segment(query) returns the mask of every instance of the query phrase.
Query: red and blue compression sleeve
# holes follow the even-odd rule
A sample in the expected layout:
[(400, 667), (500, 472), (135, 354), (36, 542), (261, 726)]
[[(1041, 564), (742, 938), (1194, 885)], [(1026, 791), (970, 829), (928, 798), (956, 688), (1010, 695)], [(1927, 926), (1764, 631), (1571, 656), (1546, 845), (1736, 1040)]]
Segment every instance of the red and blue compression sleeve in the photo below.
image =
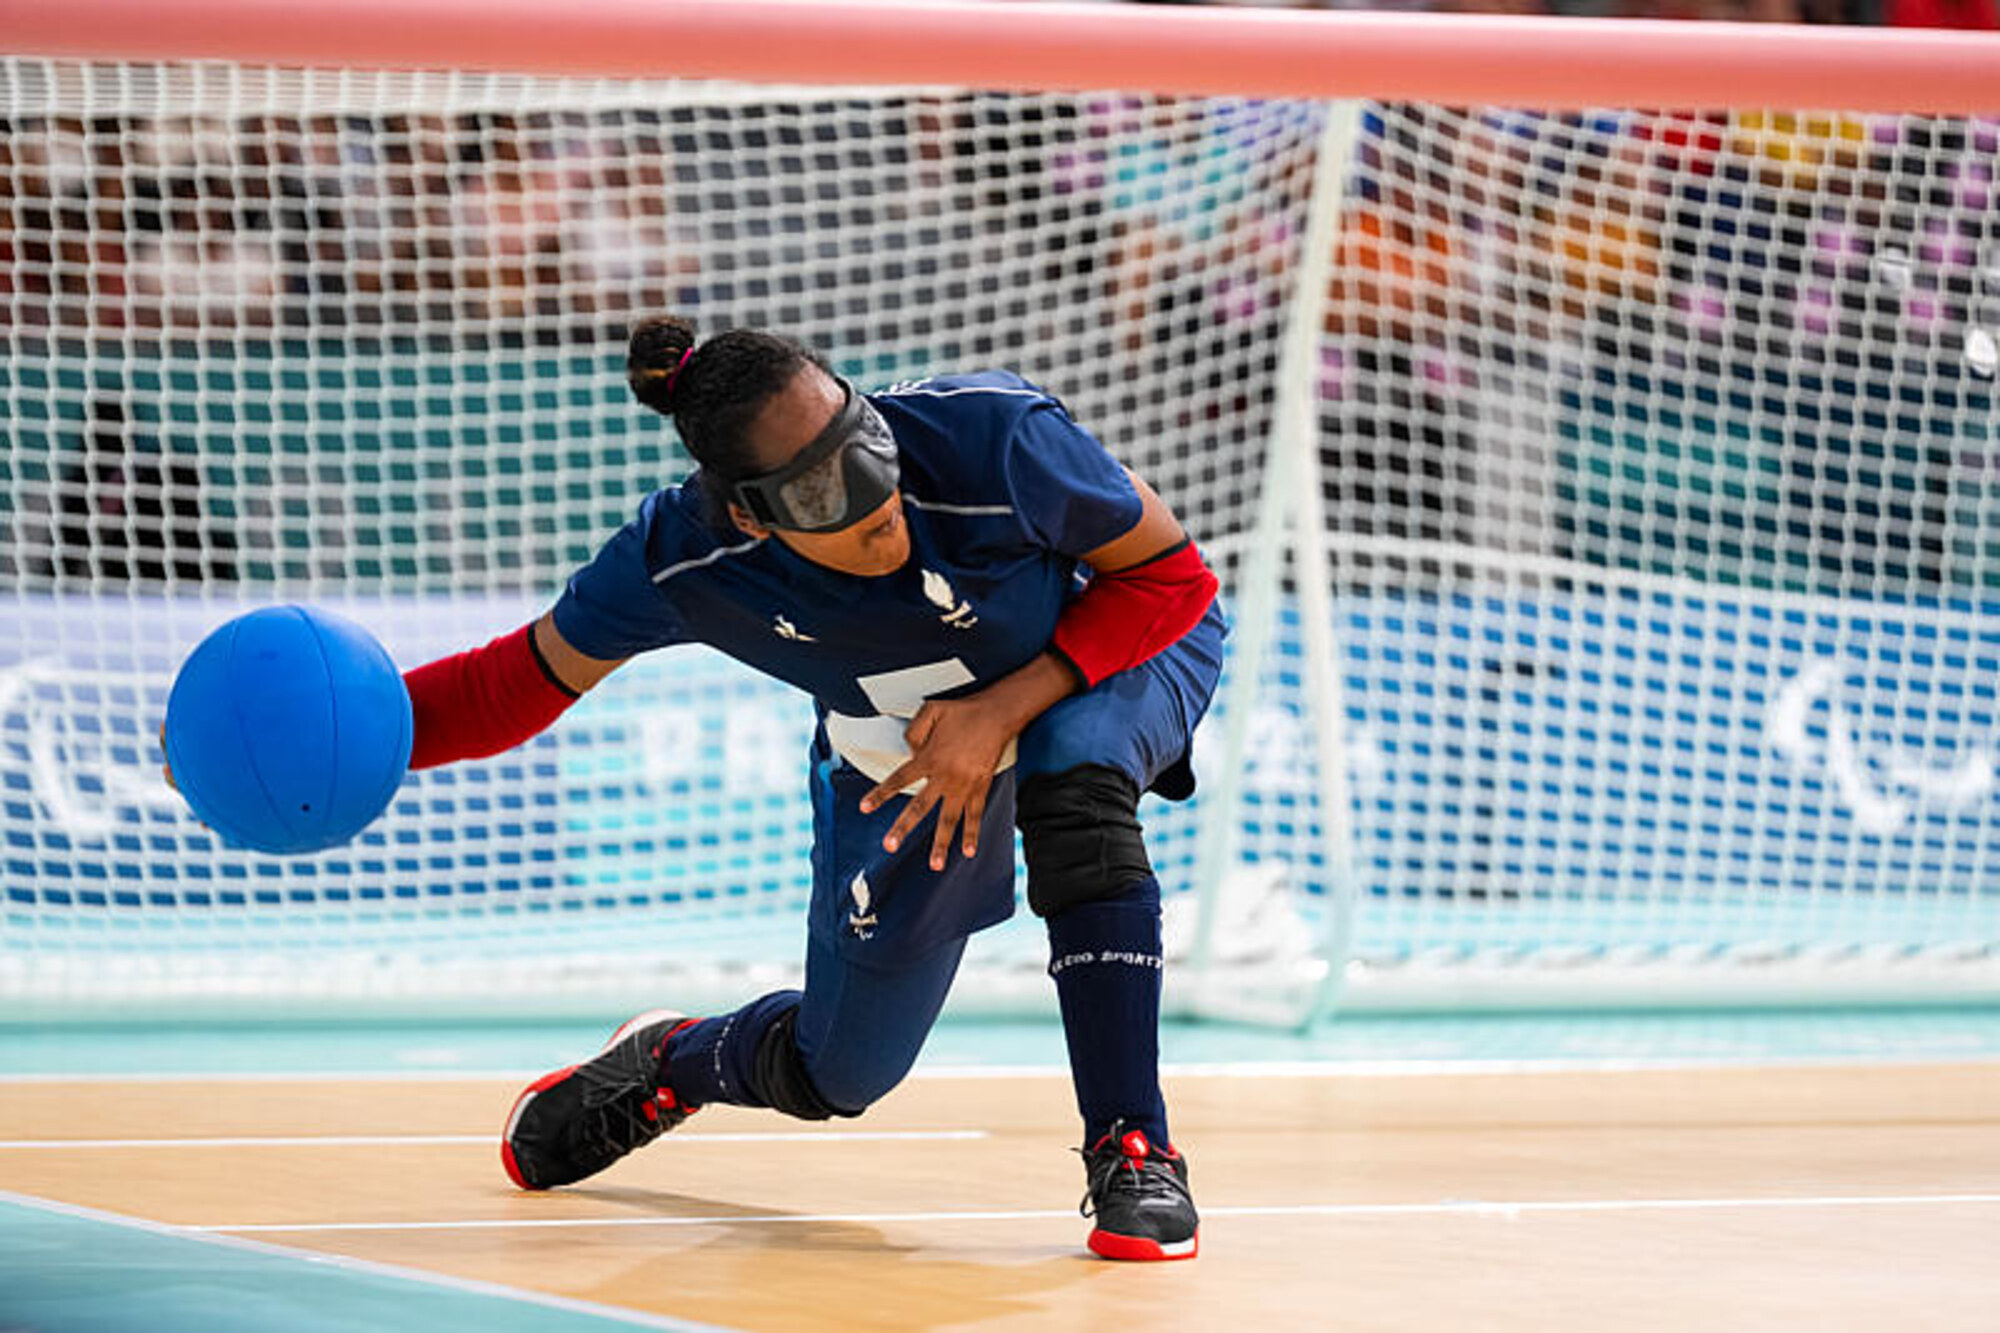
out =
[(1201, 620), (1218, 591), (1219, 582), (1191, 541), (1186, 541), (1134, 567), (1095, 575), (1085, 591), (1063, 610), (1054, 631), (1050, 649), (1072, 669), (1087, 690), (1117, 672), (1139, 665), (1180, 639)]
[(517, 746), (550, 726), (580, 695), (559, 680), (540, 653), (530, 624), (479, 647), (413, 669), (403, 675), (413, 709), (413, 742), (409, 768), (423, 769), (459, 760), (489, 756)]

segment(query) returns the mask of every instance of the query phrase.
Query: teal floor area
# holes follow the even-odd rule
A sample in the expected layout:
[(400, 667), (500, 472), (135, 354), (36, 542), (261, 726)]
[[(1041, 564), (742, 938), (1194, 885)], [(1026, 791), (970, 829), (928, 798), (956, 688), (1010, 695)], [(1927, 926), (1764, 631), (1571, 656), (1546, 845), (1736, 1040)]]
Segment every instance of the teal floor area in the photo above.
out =
[[(1305, 1034), (1209, 1023), (1169, 1023), (1162, 1030), (1162, 1060), (1179, 1065), (1306, 1062), (1356, 1066), (1501, 1062), (1512, 1064), (1735, 1063), (1811, 1060), (1937, 1060), (2000, 1058), (2000, 1007), (1867, 1010), (1341, 1017)], [(330, 1025), (258, 1023), (191, 1026), (117, 1025), (0, 1027), (0, 1076), (158, 1077), (179, 1074), (519, 1074), (544, 1071), (597, 1047), (624, 1016), (607, 1014), (602, 1021), (514, 1024), (408, 1022)], [(1049, 1022), (946, 1021), (932, 1033), (918, 1072), (994, 1066), (1060, 1066), (1065, 1059), (1061, 1031)]]
[(424, 1330), (428, 1333), (602, 1333), (632, 1326), (692, 1330), (701, 1327), (478, 1284), (411, 1275), (387, 1267), (300, 1253), (231, 1238), (194, 1235), (89, 1210), (60, 1207), (0, 1192), (0, 1328), (10, 1333), (379, 1333), (385, 1330)]

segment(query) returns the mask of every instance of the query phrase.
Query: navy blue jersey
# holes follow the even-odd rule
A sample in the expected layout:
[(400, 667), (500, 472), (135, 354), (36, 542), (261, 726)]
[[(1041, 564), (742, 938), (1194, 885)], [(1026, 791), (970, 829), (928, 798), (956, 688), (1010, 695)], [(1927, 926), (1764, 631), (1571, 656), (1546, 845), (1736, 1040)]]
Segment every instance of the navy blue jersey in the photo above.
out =
[[(588, 656), (613, 660), (677, 643), (704, 643), (812, 695), (821, 715), (809, 762), (814, 822), (811, 931), (843, 956), (885, 965), (928, 952), (1006, 918), (1014, 907), (1013, 800), (1017, 773), (1001, 772), (990, 789), (978, 854), (969, 860), (954, 852), (942, 873), (927, 867), (934, 814), (892, 854), (880, 845), (902, 802), (861, 815), (860, 797), (905, 754), (901, 724), (925, 700), (989, 685), (1045, 650), (1062, 607), (1078, 591), (1078, 558), (1128, 532), (1141, 518), (1143, 504), (1128, 474), (1051, 396), (1009, 372), (943, 376), (870, 396), (896, 437), (912, 557), (898, 572), (878, 577), (847, 576), (796, 556), (776, 539), (757, 540), (712, 524), (698, 479), (656, 492), (570, 583), (553, 612), (563, 639)], [(1143, 789), (1168, 770), (1185, 771), (1188, 739), (1213, 690), (1220, 666), (1222, 619), (1213, 609), (1201, 627), (1160, 656), (1057, 705), (1023, 732), (1017, 753), (1025, 774), (1096, 762), (1124, 771)]]
[(576, 573), (553, 612), (566, 642), (590, 657), (615, 660), (676, 643), (701, 642), (812, 695), (826, 709), (853, 716), (908, 716), (924, 698), (968, 691), (997, 680), (1044, 651), (1064, 603), (1074, 593), (1077, 557), (1128, 532), (1140, 519), (1142, 504), (1127, 472), (1051, 396), (1010, 372), (941, 376), (869, 396), (896, 436), (913, 557), (895, 574), (863, 578), (824, 568), (790, 552), (781, 542), (719, 529), (708, 520), (698, 478), (654, 493), (587, 567)]

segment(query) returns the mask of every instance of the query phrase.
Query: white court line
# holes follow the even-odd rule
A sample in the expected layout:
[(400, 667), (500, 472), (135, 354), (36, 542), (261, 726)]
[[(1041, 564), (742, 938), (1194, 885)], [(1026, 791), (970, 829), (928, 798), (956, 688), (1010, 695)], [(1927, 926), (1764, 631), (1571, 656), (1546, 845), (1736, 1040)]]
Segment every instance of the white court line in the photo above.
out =
[[(1789, 1057), (1742, 1056), (1738, 1057), (1586, 1058), (1455, 1060), (1322, 1060), (1167, 1062), (1160, 1065), (1161, 1077), (1199, 1079), (1418, 1078), (1648, 1072), (1686, 1072), (1767, 1069), (1795, 1070), (1927, 1068), (1939, 1065), (1981, 1065), (2000, 1068), (2000, 1054), (1939, 1052), (1921, 1057), (1898, 1056), (1890, 1058), (1868, 1055)], [(905, 1081), (944, 1081), (1071, 1076), (1068, 1066), (1016, 1065), (935, 1065), (915, 1068)]]
[[(124, 1139), (68, 1139), (0, 1140), (0, 1150), (46, 1150), (115, 1149), (465, 1145), (498, 1146), (498, 1134), (474, 1135), (349, 1135)], [(694, 1132), (658, 1140), (670, 1146), (721, 1143), (913, 1141), (961, 1141), (986, 1139), (990, 1133), (982, 1130), (941, 1130), (937, 1131), (902, 1131)]]
[(461, 1278), (396, 1265), (219, 1234), (215, 1228), (191, 1228), (0, 1190), (0, 1203), (22, 1207), (195, 1243), (366, 1275), (389, 1278), (607, 1319), (635, 1326), (684, 1333), (727, 1333), (722, 1328), (472, 1279)]
[[(2000, 1054), (1940, 1051), (1918, 1057), (1861, 1055), (1796, 1057), (1745, 1056), (1520, 1060), (1324, 1060), (1164, 1063), (1160, 1070), (1163, 1077), (1216, 1079), (1425, 1078), (1471, 1076), (1780, 1069), (1785, 1070), (1876, 1068), (1883, 1070), (1951, 1065), (2000, 1067)], [(547, 1070), (420, 1070), (257, 1072), (206, 1071), (107, 1073), (0, 1073), (0, 1086), (16, 1084), (305, 1083), (409, 1083), (525, 1081), (540, 1077)], [(1067, 1065), (940, 1065), (918, 1066), (904, 1081), (965, 1081), (1071, 1077)]]
[[(1344, 1217), (1465, 1215), (1507, 1218), (1529, 1214), (1927, 1206), (2000, 1204), (2000, 1194), (1954, 1194), (1948, 1195), (1836, 1196), (1784, 1196), (1735, 1198), (1555, 1200), (1515, 1201), (1447, 1200), (1430, 1203), (1201, 1206), (1203, 1217), (1269, 1217), (1314, 1216)], [(381, 1232), (461, 1230), (561, 1229), (601, 1227), (694, 1227), (757, 1224), (857, 1224), (1074, 1219), (1075, 1209), (1047, 1210), (720, 1215), (657, 1217), (492, 1219), (449, 1221), (210, 1225), (186, 1228), (197, 1231), (239, 1234), (260, 1233)]]

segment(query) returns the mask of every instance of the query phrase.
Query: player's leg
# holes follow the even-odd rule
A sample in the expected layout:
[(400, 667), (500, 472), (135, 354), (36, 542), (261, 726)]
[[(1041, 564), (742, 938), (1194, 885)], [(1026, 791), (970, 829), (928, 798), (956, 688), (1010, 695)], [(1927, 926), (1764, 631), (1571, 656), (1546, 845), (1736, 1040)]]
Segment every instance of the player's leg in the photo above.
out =
[(806, 989), (773, 992), (725, 1015), (697, 1020), (658, 1010), (626, 1023), (595, 1058), (540, 1078), (518, 1098), (503, 1136), (501, 1157), (509, 1175), (521, 1188), (542, 1189), (568, 1184), (596, 1173), (675, 1126), (709, 1102), (771, 1108), (803, 1120), (856, 1115), (899, 1082), (913, 1063), (944, 1001), (963, 949), (963, 938), (890, 968), (859, 965), (816, 939), (809, 945)]
[(1157, 1074), (1157, 1027), (1162, 970), (1160, 892), (1145, 851), (1137, 814), (1139, 786), (1122, 771), (1099, 763), (1026, 778), (1017, 797), (1031, 909), (1044, 919), (1050, 946), (1049, 972), (1057, 987), (1086, 1147), (1098, 1141), (1119, 1121), (1162, 1145), (1172, 1142)]
[(1160, 892), (1146, 852), (1136, 808), (1142, 791), (1152, 787), (1182, 799), (1193, 791), (1186, 764), (1192, 733), (1213, 692), (1220, 668), (1222, 623), (1213, 613), (1187, 637), (1155, 658), (1049, 710), (1020, 739), (1016, 820), (1022, 834), (1030, 907), (1046, 921), (1051, 943), (1051, 970), (1061, 999), (1087, 1145), (1096, 1143), (1118, 1119), (1164, 1143), (1171, 1139), (1157, 1080), (1157, 1014), (1161, 979)]
[(926, 842), (913, 838), (894, 854), (881, 851), (881, 837), (897, 813), (894, 805), (862, 817), (857, 803), (871, 783), (834, 762), (821, 738), (814, 765), (814, 881), (805, 990), (773, 991), (728, 1014), (696, 1020), (657, 1012), (629, 1022), (606, 1049), (589, 1062), (545, 1076), (524, 1092), (510, 1118), (502, 1155), (511, 1178), (528, 1189), (566, 1184), (602, 1169), (711, 1102), (771, 1108), (805, 1120), (854, 1115), (901, 1080), (916, 1057), (949, 989), (968, 933), (1005, 916), (1012, 906), (1012, 848), (1005, 832), (1012, 802), (994, 800), (979, 857), (931, 873)]
[(804, 1120), (856, 1116), (898, 1084), (911, 1068), (942, 1006), (963, 952), (964, 939), (954, 939), (924, 956), (885, 967), (858, 963), (816, 936), (809, 942), (805, 989), (769, 995), (736, 1012), (677, 1030), (668, 1044), (666, 1074), (677, 1095), (698, 1105), (712, 1102), (769, 1107)]
[(805, 991), (770, 995), (733, 1014), (676, 1033), (667, 1054), (677, 1092), (693, 1100), (767, 1106), (804, 1118), (857, 1114), (901, 1079), (913, 1062), (954, 978), (967, 935), (1010, 914), (1013, 902), (1013, 856), (1007, 829), (1011, 802), (992, 800), (977, 858), (955, 859), (942, 873), (929, 870), (927, 841), (912, 837), (894, 853), (883, 850), (882, 838), (901, 810), (894, 802), (864, 816), (859, 801), (874, 783), (835, 756), (823, 730), (815, 739), (811, 787), (814, 813), (813, 884)]
[(799, 1009), (795, 1037), (801, 1069), (829, 1103), (858, 1113), (897, 1086), (909, 1072), (940, 1013), (965, 947), (964, 937), (949, 941), (926, 957), (886, 971), (847, 959), (823, 943), (812, 943), (807, 956), (807, 1002)]
[(1183, 797), (1191, 792), (1187, 746), (1219, 676), (1222, 629), (1219, 613), (1164, 654), (1050, 710), (1022, 737), (1016, 819), (1022, 833), (1030, 905), (1045, 921), (1084, 1137), (1091, 1201), (1098, 1217), (1090, 1248), (1108, 1257), (1137, 1259), (1190, 1258), (1197, 1248), (1198, 1218), (1188, 1189), (1186, 1161), (1174, 1150), (1158, 1078), (1158, 1022), (1162, 973), (1160, 888), (1147, 856), (1136, 808), (1146, 786)]
[(1105, 765), (1085, 765), (1023, 779), (1017, 812), (1028, 869), (1030, 904), (1046, 923), (1050, 944), (1050, 971), (1057, 989), (1079, 1112), (1083, 1119), (1089, 1208), (1096, 1218), (1088, 1245), (1106, 1258), (1168, 1259), (1192, 1257), (1197, 1251), (1199, 1218), (1189, 1190), (1186, 1159), (1174, 1148), (1158, 1076), (1158, 1024), (1163, 963), (1159, 887), (1146, 858), (1136, 815), (1139, 788), (1126, 774)]

